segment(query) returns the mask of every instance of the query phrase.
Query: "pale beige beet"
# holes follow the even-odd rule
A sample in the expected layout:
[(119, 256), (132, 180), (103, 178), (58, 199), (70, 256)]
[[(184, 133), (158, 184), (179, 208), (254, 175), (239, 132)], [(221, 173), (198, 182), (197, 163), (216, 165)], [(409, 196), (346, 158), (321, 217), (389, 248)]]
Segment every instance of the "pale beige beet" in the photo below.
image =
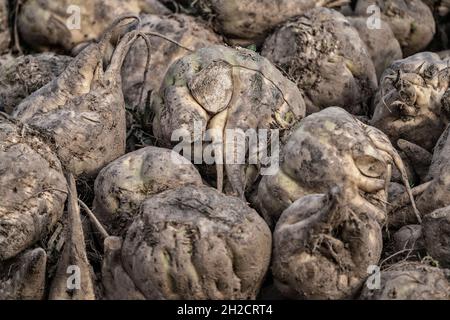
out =
[(44, 237), (61, 217), (63, 213), (67, 189), (60, 162), (54, 152), (47, 145), (39, 133), (25, 126), (2, 119), (0, 114), (0, 194), (2, 199), (0, 203), (0, 261), (12, 258)]
[(382, 241), (381, 228), (371, 215), (362, 208), (352, 205), (350, 200), (352, 194), (334, 187), (329, 194), (322, 194), (305, 196), (294, 203), (284, 212), (277, 224), (274, 234), (274, 250), (272, 266), (276, 286), (286, 297), (296, 299), (340, 299), (353, 298), (361, 287), (367, 275), (368, 266), (377, 265), (382, 249)]
[(358, 32), (342, 14), (337, 11), (324, 8), (318, 8), (307, 11), (304, 15), (292, 19), (280, 25), (265, 41), (262, 51), (262, 55), (281, 68), (296, 82), (300, 90), (304, 92), (309, 114), (331, 106), (337, 106), (347, 109), (350, 113), (365, 115), (369, 114), (369, 100), (377, 87), (377, 79), (374, 65), (365, 44), (361, 39)]
[(222, 194), (212, 188), (187, 186), (177, 189), (168, 191), (147, 199), (142, 205), (136, 218), (128, 230), (121, 251), (121, 261), (126, 272), (138, 290), (148, 299), (255, 299), (269, 266), (271, 253), (271, 232), (262, 218), (242, 200)]
[[(83, 0), (28, 0), (23, 2), (17, 18), (18, 28), (21, 39), (28, 45), (39, 51), (62, 50), (69, 52), (77, 46), (83, 43), (97, 39), (117, 17), (126, 14), (133, 14), (148, 13), (163, 14), (171, 12), (156, 0), (91, 0), (87, 1)], [(78, 12), (80, 12), (80, 26), (76, 25)]]
[[(168, 69), (172, 63), (190, 53), (186, 48), (194, 50), (214, 44), (221, 44), (221, 38), (208, 28), (206, 24), (200, 20), (190, 16), (180, 14), (168, 15), (170, 16), (152, 15), (145, 15), (141, 16), (142, 22), (141, 30), (145, 33), (150, 32), (161, 35), (174, 41), (186, 47), (185, 49), (166, 39), (155, 36), (149, 35), (151, 43), (152, 53), (150, 65), (148, 67), (146, 56), (147, 48), (144, 40), (138, 40), (131, 48), (126, 58), (122, 69), (123, 89), (126, 103), (131, 107), (142, 107), (138, 110), (142, 113), (143, 121), (147, 122), (149, 115), (145, 112), (149, 112), (140, 104), (147, 102), (150, 97), (151, 92), (157, 93)], [(144, 75), (147, 70), (151, 75), (145, 84)], [(145, 95), (141, 97), (142, 85), (145, 85)]]

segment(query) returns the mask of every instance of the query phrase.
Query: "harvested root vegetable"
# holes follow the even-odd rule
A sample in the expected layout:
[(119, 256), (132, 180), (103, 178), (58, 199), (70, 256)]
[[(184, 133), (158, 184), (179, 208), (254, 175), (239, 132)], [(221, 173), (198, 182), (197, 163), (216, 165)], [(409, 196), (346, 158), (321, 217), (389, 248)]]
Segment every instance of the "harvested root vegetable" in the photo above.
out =
[(422, 224), (426, 248), (429, 255), (434, 259), (438, 261), (440, 266), (448, 268), (450, 265), (450, 207), (446, 207), (437, 210), (425, 216)]
[[(301, 94), (294, 83), (285, 78), (282, 73), (267, 60), (251, 50), (241, 48), (235, 49), (217, 45), (208, 48), (204, 48), (184, 57), (172, 65), (167, 74), (160, 90), (160, 97), (154, 100), (153, 109), (155, 113), (153, 127), (154, 135), (168, 146), (178, 143), (179, 137), (171, 137), (174, 133), (181, 135), (183, 145), (195, 146), (195, 142), (201, 142), (206, 131), (209, 130), (209, 140), (214, 149), (214, 162), (217, 170), (217, 188), (221, 191), (226, 182), (230, 187), (227, 193), (243, 197), (248, 184), (245, 170), (253, 163), (239, 164), (241, 158), (252, 147), (254, 152), (256, 147), (259, 154), (263, 153), (263, 148), (259, 148), (261, 141), (257, 146), (246, 144), (245, 135), (249, 130), (274, 129), (289, 131), (305, 114), (305, 105)], [(224, 170), (226, 174), (227, 181), (224, 180)]]
[(22, 56), (15, 58), (6, 59), (4, 63), (0, 63), (0, 110), (3, 109), (6, 113), (10, 114), (13, 110), (20, 102), (31, 94), (59, 76), (65, 69), (72, 59), (71, 57), (53, 54), (54, 53), (44, 53), (41, 54)]
[(99, 173), (95, 183), (95, 191), (94, 210), (101, 221), (113, 230), (113, 234), (119, 234), (126, 228), (143, 201), (150, 196), (168, 190), (191, 184), (199, 186), (203, 184), (202, 179), (196, 168), (185, 158), (171, 150), (152, 147), (148, 147), (128, 154), (118, 159), (107, 166)]
[(382, 78), (380, 88), (375, 101), (375, 111), (370, 124), (380, 129), (387, 134), (395, 145), (400, 138), (417, 145), (427, 150), (431, 151), (444, 130), (450, 115), (450, 96), (448, 75), (450, 71), (447, 60), (441, 60), (438, 55), (430, 52), (424, 52), (395, 62), (387, 69)]
[(0, 0), (0, 54), (6, 52), (9, 47), (11, 38), (10, 35), (9, 23), (8, 0)]
[(0, 193), (1, 197), (0, 206), (0, 261), (12, 258), (35, 243), (41, 240), (56, 223), (63, 213), (67, 189), (60, 162), (54, 153), (45, 143), (40, 134), (24, 125), (19, 125), (7, 120), (0, 120)]
[(40, 248), (27, 251), (11, 259), (4, 262), (0, 262), (0, 300), (40, 300), (44, 298), (47, 256), (45, 251)]
[[(72, 174), (69, 174), (67, 178), (68, 187), (67, 226), (66, 238), (63, 251), (59, 259), (56, 272), (50, 288), (49, 298), (52, 300), (95, 300), (94, 286), (91, 276), (91, 267), (88, 261), (86, 252), (85, 241), (78, 202), (78, 198), (76, 189), (75, 180)], [(76, 273), (79, 278), (79, 286), (69, 287), (71, 283), (69, 277), (71, 272)]]
[(366, 125), (341, 108), (328, 108), (304, 119), (292, 134), (283, 149), (284, 159), (276, 176), (263, 177), (259, 187), (255, 204), (270, 225), (277, 221), (282, 212), (298, 199), (306, 195), (324, 192), (337, 185), (354, 194), (350, 200), (352, 204), (372, 215), (374, 219), (382, 223), (386, 217), (386, 203), (393, 164), (400, 171), (404, 185), (410, 190), (407, 175), (402, 160), (385, 135), (375, 128)]
[[(163, 35), (160, 37), (148, 35), (151, 39), (152, 54), (150, 65), (147, 66), (147, 61), (146, 56), (147, 48), (146, 43), (142, 40), (138, 40), (131, 48), (125, 60), (122, 70), (123, 88), (125, 100), (129, 106), (135, 107), (148, 100), (147, 93), (158, 92), (167, 71), (171, 64), (185, 55), (190, 53), (188, 49), (194, 50), (214, 44), (219, 44), (222, 42), (219, 36), (213, 32), (201, 21), (190, 16), (178, 14), (168, 16), (148, 15), (141, 16), (142, 22), (141, 31), (145, 33), (151, 33)], [(144, 83), (144, 75), (147, 70), (151, 75), (146, 83)], [(145, 96), (141, 97), (142, 85), (145, 85)], [(148, 121), (148, 115), (144, 114), (144, 121)], [(179, 44), (183, 45), (187, 48), (181, 48)], [(176, 42), (172, 42), (162, 37), (167, 38)], [(147, 110), (140, 110), (139, 111), (144, 112)]]
[(118, 44), (106, 70), (103, 67), (103, 59), (113, 32), (121, 21), (132, 19), (136, 21), (137, 17), (125, 16), (117, 20), (98, 43), (91, 44), (74, 59), (60, 76), (32, 94), (16, 107), (13, 113), (14, 117), (36, 128), (50, 136), (54, 139), (57, 153), (64, 166), (71, 172), (76, 175), (94, 176), (103, 166), (119, 157), (125, 153), (126, 128), (125, 113), (125, 104), (121, 88), (122, 86), (120, 71), (125, 57), (129, 48), (140, 35), (139, 31), (131, 31), (125, 34)]
[[(211, 19), (220, 33), (225, 34), (232, 43), (241, 45), (256, 44), (261, 43), (270, 31), (273, 28), (292, 17), (302, 14), (309, 9), (321, 6), (330, 6), (330, 7), (342, 5), (349, 1), (319, 0), (252, 0), (248, 1), (232, 0), (215, 0), (213, 1), (201, 0), (195, 2), (194, 8), (209, 20)], [(182, 0), (178, 2), (187, 2), (191, 2)]]
[(448, 281), (450, 274), (450, 270), (444, 270), (426, 265), (417, 263), (410, 263), (406, 262), (391, 267), (385, 271), (381, 271), (381, 289), (371, 290), (365, 285), (360, 297), (361, 300), (446, 300), (450, 299), (450, 285)]
[(370, 55), (376, 70), (377, 78), (380, 79), (384, 71), (395, 61), (403, 58), (403, 54), (400, 45), (390, 27), (388, 23), (382, 20), (381, 23), (380, 29), (369, 29), (367, 21), (367, 18), (361, 17), (346, 17), (352, 25), (358, 32), (361, 38), (364, 42)]
[(255, 299), (269, 266), (271, 253), (271, 233), (263, 219), (243, 201), (235, 197), (229, 197), (212, 188), (187, 186), (181, 188), (164, 192), (150, 198), (143, 203), (136, 218), (128, 230), (121, 251), (123, 267), (139, 291), (148, 299)]
[(402, 47), (404, 56), (406, 57), (416, 53), (427, 47), (436, 32), (436, 28), (433, 14), (429, 7), (420, 0), (358, 0), (355, 11), (356, 15), (365, 16), (374, 12), (367, 9), (371, 6), (376, 6), (381, 10), (380, 18), (389, 24), (397, 39)]
[(295, 80), (298, 86), (305, 94), (308, 114), (327, 107), (336, 106), (343, 107), (353, 114), (368, 114), (369, 100), (377, 87), (377, 81), (376, 72), (371, 58), (364, 43), (361, 39), (357, 31), (342, 14), (334, 10), (323, 8), (317, 8), (309, 11), (303, 15), (287, 22), (282, 25), (270, 36), (266, 39), (261, 54), (283, 69), (289, 76)]
[(380, 258), (382, 249), (382, 236), (380, 226), (364, 208), (352, 206), (350, 199), (353, 194), (344, 194), (337, 188), (333, 188), (329, 194), (310, 195), (302, 198), (291, 205), (282, 215), (276, 227), (274, 234), (274, 250), (272, 268), (276, 286), (286, 297), (296, 299), (341, 299), (354, 297), (367, 277), (368, 266), (377, 265)]
[(92, 0), (88, 1), (82, 0), (27, 0), (23, 2), (17, 18), (18, 28), (21, 39), (28, 45), (37, 51), (62, 50), (69, 52), (78, 45), (97, 39), (118, 16), (129, 14), (151, 13), (158, 14), (166, 14), (170, 11), (156, 0)]

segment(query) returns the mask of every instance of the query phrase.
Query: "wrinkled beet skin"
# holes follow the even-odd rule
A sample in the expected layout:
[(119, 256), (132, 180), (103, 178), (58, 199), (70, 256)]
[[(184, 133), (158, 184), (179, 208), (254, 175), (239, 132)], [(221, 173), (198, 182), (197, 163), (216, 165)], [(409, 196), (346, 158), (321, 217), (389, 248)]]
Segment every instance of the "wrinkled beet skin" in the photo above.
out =
[(384, 72), (379, 90), (374, 101), (375, 111), (370, 123), (386, 133), (395, 145), (400, 138), (431, 151), (448, 122), (450, 101), (449, 83), (448, 79), (449, 69), (447, 60), (441, 60), (437, 54), (428, 52), (417, 54), (394, 63)]
[(8, 22), (9, 18), (8, 5), (8, 0), (0, 0), (0, 54), (1, 54), (7, 51), (9, 47), (11, 38), (10, 35), (9, 23)]
[(138, 289), (148, 299), (255, 299), (269, 266), (271, 253), (271, 232), (260, 216), (244, 202), (237, 198), (227, 196), (209, 187), (199, 187), (187, 186), (174, 190), (170, 190), (150, 198), (143, 203), (139, 214), (128, 230), (122, 246), (122, 259), (124, 268)]
[(307, 12), (303, 15), (292, 19), (282, 24), (266, 39), (261, 54), (285, 71), (297, 84), (300, 90), (304, 92), (307, 105), (307, 113), (309, 114), (331, 106), (339, 106), (354, 114), (367, 115), (369, 110), (369, 100), (377, 87), (377, 79), (372, 60), (366, 48), (357, 31), (341, 13), (324, 8), (317, 8)]
[(10, 114), (18, 104), (32, 93), (45, 85), (60, 75), (71, 61), (72, 57), (58, 55), (51, 53), (43, 53), (34, 55), (20, 56), (16, 58), (11, 57), (7, 57), (3, 63), (0, 61), (0, 92), (0, 110)]
[(94, 190), (95, 192), (94, 209), (100, 220), (116, 234), (122, 235), (123, 231), (128, 227), (137, 210), (146, 198), (170, 189), (174, 189), (187, 184), (202, 186), (202, 178), (194, 166), (186, 159), (171, 150), (153, 147), (148, 147), (128, 154), (111, 163), (102, 170), (97, 177)]
[(450, 285), (448, 281), (449, 270), (445, 270), (418, 263), (410, 262), (404, 262), (389, 268), (389, 271), (381, 271), (381, 289), (371, 290), (364, 285), (360, 298), (362, 300), (448, 300), (450, 297)]
[[(22, 5), (18, 17), (18, 30), (23, 41), (37, 51), (50, 51), (48, 50), (70, 52), (78, 45), (89, 41), (96, 40), (117, 17), (125, 14), (156, 13), (164, 14), (170, 11), (155, 0), (129, 0), (125, 1), (117, 0), (60, 0), (56, 1), (52, 0), (27, 0)], [(72, 22), (71, 16), (74, 12), (67, 13), (68, 8), (73, 5), (78, 6), (81, 10), (81, 29), (69, 29), (66, 22)]]
[[(384, 150), (395, 151), (385, 135), (376, 129), (365, 125), (341, 108), (328, 108), (303, 119), (292, 134), (283, 149), (283, 161), (276, 176), (268, 176), (263, 178), (259, 186), (257, 199), (255, 204), (270, 224), (276, 222), (282, 212), (293, 202), (305, 195), (324, 192), (337, 185), (354, 193), (352, 200), (354, 204), (365, 208), (373, 214), (380, 222), (386, 218), (386, 210), (384, 202), (387, 196), (385, 189), (387, 170), (388, 165), (393, 163), (392, 157)], [(382, 148), (373, 142), (381, 141)]]
[(351, 205), (347, 197), (334, 188), (329, 195), (311, 195), (301, 198), (290, 206), (282, 215), (277, 224), (274, 234), (274, 251), (272, 267), (276, 286), (287, 297), (297, 299), (342, 299), (354, 297), (367, 276), (367, 268), (371, 265), (376, 265), (381, 256), (382, 246), (381, 226), (371, 217), (371, 214)]
[(63, 213), (67, 189), (60, 162), (54, 153), (40, 137), (38, 133), (27, 128), (22, 125), (16, 125), (8, 121), (0, 120), (0, 174), (0, 194), (2, 198), (0, 205), (0, 262), (15, 256), (44, 237), (61, 217)]

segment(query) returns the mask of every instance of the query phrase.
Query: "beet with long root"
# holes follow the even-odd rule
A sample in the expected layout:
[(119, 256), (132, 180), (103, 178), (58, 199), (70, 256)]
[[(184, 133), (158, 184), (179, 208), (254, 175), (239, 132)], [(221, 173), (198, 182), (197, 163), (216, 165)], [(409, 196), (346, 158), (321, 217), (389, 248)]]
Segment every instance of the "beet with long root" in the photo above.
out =
[(36, 128), (50, 136), (54, 139), (57, 153), (64, 166), (71, 172), (77, 176), (82, 175), (93, 176), (105, 165), (125, 153), (126, 124), (125, 119), (125, 104), (121, 88), (122, 84), (120, 70), (128, 50), (137, 38), (141, 35), (139, 31), (134, 30), (125, 34), (118, 44), (106, 70), (104, 70), (103, 63), (112, 33), (120, 27), (122, 21), (133, 19), (135, 27), (139, 20), (134, 16), (126, 16), (118, 19), (105, 33), (99, 42), (90, 45), (86, 48), (72, 61), (61, 75), (25, 99), (14, 111), (12, 115), (19, 120)]
[(189, 184), (199, 186), (203, 185), (202, 179), (195, 166), (182, 156), (170, 150), (154, 147), (148, 147), (128, 154), (107, 165), (99, 174), (95, 183), (95, 189), (94, 212), (104, 224), (114, 230), (113, 234), (121, 234), (121, 230), (125, 230), (142, 203), (146, 198), (169, 189), (173, 189)]
[[(150, 64), (147, 65), (146, 51), (148, 51), (146, 42), (140, 39), (132, 46), (125, 60), (122, 70), (123, 88), (125, 100), (130, 107), (140, 107), (139, 111), (144, 114), (144, 122), (148, 121), (149, 115), (144, 104), (150, 99), (152, 91), (157, 93), (161, 85), (168, 68), (177, 60), (197, 49), (222, 42), (219, 36), (209, 29), (207, 25), (198, 19), (190, 16), (178, 14), (168, 16), (154, 15), (145, 15), (141, 16), (142, 22), (141, 27), (141, 31), (148, 35), (151, 43), (152, 53)], [(144, 76), (147, 71), (152, 75), (145, 81)], [(144, 90), (145, 95), (141, 98), (142, 86), (146, 86)]]

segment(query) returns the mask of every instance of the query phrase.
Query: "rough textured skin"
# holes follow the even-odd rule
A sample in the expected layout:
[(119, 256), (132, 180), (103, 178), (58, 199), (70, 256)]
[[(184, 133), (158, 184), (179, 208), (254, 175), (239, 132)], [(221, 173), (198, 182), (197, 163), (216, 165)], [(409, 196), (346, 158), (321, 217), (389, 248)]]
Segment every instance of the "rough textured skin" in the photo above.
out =
[(450, 299), (450, 285), (448, 281), (449, 271), (417, 263), (402, 263), (393, 267), (386, 271), (381, 271), (381, 289), (377, 290), (369, 290), (365, 285), (360, 297), (361, 300), (446, 300)]
[(13, 110), (20, 102), (31, 94), (59, 76), (67, 66), (71, 62), (72, 58), (67, 56), (57, 55), (53, 53), (45, 53), (41, 54), (21, 56), (15, 58), (7, 59), (3, 64), (0, 60), (0, 110), (10, 114)]
[(360, 208), (352, 206), (348, 200), (351, 194), (344, 195), (337, 189), (333, 189), (330, 194), (309, 195), (300, 199), (293, 204), (282, 214), (274, 233), (274, 250), (272, 266), (275, 283), (280, 291), (288, 298), (301, 299), (341, 299), (354, 297), (367, 276), (367, 270), (370, 265), (376, 265), (381, 256), (382, 246), (381, 228), (371, 215)]
[(22, 125), (16, 125), (10, 121), (0, 120), (0, 193), (1, 197), (0, 206), (0, 261), (12, 258), (38, 241), (42, 239), (63, 214), (66, 197), (66, 183), (62, 171), (60, 162), (53, 152), (42, 140), (36, 132)]
[[(427, 176), (424, 180), (428, 182), (425, 189), (416, 198), (417, 206), (423, 216), (433, 212), (435, 210), (445, 207), (450, 206), (450, 177), (449, 173), (450, 167), (450, 138), (449, 140), (450, 127), (447, 127), (435, 147), (431, 165)], [(411, 214), (410, 210), (398, 211), (397, 215), (401, 216), (407, 222), (411, 222)]]
[(9, 17), (8, 12), (8, 0), (0, 0), (0, 54), (1, 54), (7, 51), (9, 47), (11, 38), (10, 35), (9, 25), (8, 21)]
[(47, 256), (45, 251), (40, 248), (27, 251), (10, 260), (4, 262), (0, 262), (0, 300), (40, 300), (44, 298)]
[(409, 249), (412, 250), (423, 250), (425, 246), (423, 236), (423, 229), (421, 225), (408, 225), (403, 227), (393, 235), (394, 249), (398, 252)]
[[(236, 44), (245, 45), (253, 43), (261, 43), (270, 31), (273, 28), (292, 17), (303, 14), (307, 10), (315, 7), (332, 5), (336, 1), (326, 0), (252, 0), (248, 1), (232, 0), (201, 0), (195, 2), (195, 8), (204, 15), (212, 19), (219, 32), (229, 37), (231, 42)], [(191, 2), (189, 1), (178, 1), (181, 2)]]
[[(89, 41), (96, 40), (117, 17), (124, 14), (131, 14), (147, 13), (164, 14), (170, 11), (156, 0), (91, 0), (87, 1), (83, 0), (25, 0), (22, 5), (18, 18), (18, 27), (21, 38), (28, 45), (37, 51), (62, 50), (69, 52), (80, 44)], [(69, 29), (68, 23), (74, 24), (74, 11), (70, 11), (71, 6), (78, 6), (81, 10), (80, 29), (76, 28)]]
[(400, 158), (386, 136), (375, 128), (366, 125), (361, 122), (341, 108), (328, 108), (304, 119), (292, 134), (283, 149), (284, 156), (278, 173), (274, 176), (263, 177), (259, 187), (256, 205), (270, 225), (276, 222), (282, 212), (298, 199), (309, 194), (328, 192), (329, 189), (337, 185), (354, 194), (350, 201), (374, 216), (380, 222), (384, 221), (386, 214), (385, 202), (387, 197), (387, 188), (390, 178), (388, 166), (396, 165), (399, 169), (403, 166)]
[(118, 159), (107, 166), (99, 173), (95, 183), (95, 190), (94, 211), (101, 221), (112, 229), (114, 234), (119, 233), (127, 227), (130, 220), (139, 208), (142, 202), (150, 196), (168, 190), (191, 184), (199, 186), (203, 184), (202, 179), (196, 168), (188, 160), (171, 150), (152, 147), (148, 147), (128, 154)]
[(255, 299), (269, 266), (271, 251), (271, 232), (261, 217), (238, 198), (226, 196), (211, 188), (186, 186), (179, 189), (167, 191), (146, 200), (141, 207), (139, 215), (130, 227), (124, 240), (122, 250), (122, 259), (124, 268), (142, 294), (148, 299)]
[(76, 176), (82, 175), (91, 176), (95, 175), (102, 167), (125, 153), (126, 124), (125, 117), (125, 104), (121, 88), (122, 84), (121, 80), (120, 69), (128, 49), (138, 36), (135, 31), (128, 32), (121, 40), (117, 46), (106, 70), (103, 70), (103, 59), (114, 27), (103, 36), (101, 41), (90, 45), (77, 56), (60, 76), (32, 94), (21, 103), (13, 112), (13, 116), (25, 123), (33, 126), (53, 137), (58, 155), (64, 166)]
[(354, 114), (368, 114), (368, 101), (377, 87), (377, 78), (373, 63), (365, 45), (357, 31), (343, 15), (336, 11), (324, 8), (316, 8), (283, 24), (270, 36), (266, 39), (261, 54), (284, 70), (289, 76), (295, 80), (300, 90), (304, 92), (306, 98), (308, 114), (327, 107), (336, 106), (342, 107)]
[(440, 266), (448, 268), (450, 265), (450, 207), (446, 207), (437, 210), (425, 216), (423, 222), (423, 230), (427, 252), (432, 258), (438, 261)]
[[(87, 257), (84, 233), (81, 219), (75, 180), (70, 172), (67, 176), (68, 193), (66, 225), (65, 239), (64, 248), (59, 258), (55, 275), (50, 286), (49, 295), (49, 300), (96, 300), (94, 286), (91, 275), (92, 271)], [(74, 275), (73, 265), (77, 267), (79, 288), (70, 288), (68, 285), (69, 281), (68, 274), (72, 273)]]
[[(154, 135), (167, 145), (173, 144), (172, 135), (175, 130), (183, 130), (188, 139), (182, 143), (188, 143), (201, 139), (196, 133), (195, 122), (199, 124), (199, 130), (203, 133), (208, 129), (214, 130), (211, 139), (214, 144), (220, 146), (220, 150), (215, 149), (217, 160), (222, 157), (227, 177), (226, 181), (231, 187), (229, 193), (243, 197), (246, 188), (245, 165), (235, 164), (227, 159), (235, 158), (238, 153), (249, 147), (227, 140), (229, 129), (235, 133), (242, 134), (249, 129), (280, 129), (283, 133), (293, 127), (305, 114), (305, 105), (301, 94), (294, 83), (290, 81), (266, 59), (254, 52), (243, 48), (234, 49), (222, 46), (212, 46), (212, 47), (200, 49), (173, 64), (166, 76), (160, 91), (160, 98), (154, 101), (153, 108), (155, 115), (153, 126)], [(217, 187), (221, 191), (223, 183), (223, 166), (217, 165)]]
[(395, 61), (403, 58), (403, 54), (400, 45), (390, 27), (388, 23), (384, 21), (381, 21), (381, 29), (369, 29), (368, 27), (367, 18), (361, 17), (347, 17), (352, 26), (357, 30), (361, 38), (365, 44), (374, 64), (376, 70), (377, 78), (380, 79), (384, 71)]
[(378, 6), (381, 11), (381, 19), (387, 22), (390, 26), (396, 37), (403, 49), (403, 53), (405, 57), (409, 56), (418, 52), (425, 48), (432, 40), (436, 30), (433, 14), (429, 7), (420, 0), (358, 0), (355, 12), (359, 16), (367, 16), (367, 8), (372, 5)]
[(388, 135), (395, 145), (398, 139), (403, 139), (431, 151), (448, 122), (450, 114), (450, 94), (448, 77), (450, 72), (448, 60), (441, 60), (438, 55), (430, 52), (424, 52), (393, 63), (385, 72), (381, 80), (380, 88), (375, 100), (375, 111), (370, 124), (380, 129)]
[[(214, 44), (219, 44), (222, 42), (219, 36), (213, 32), (200, 20), (190, 16), (178, 14), (168, 16), (148, 15), (141, 16), (142, 22), (141, 30), (144, 32), (153, 32), (158, 33), (194, 50)], [(185, 49), (181, 48), (177, 45), (159, 37), (150, 36), (152, 51), (151, 62), (147, 70), (152, 74), (145, 86), (145, 91), (146, 95), (142, 97), (144, 102), (148, 99), (151, 92), (157, 93), (161, 85), (165, 75), (170, 65), (177, 60), (190, 53)], [(147, 49), (144, 41), (140, 39), (132, 47), (126, 58), (122, 69), (123, 89), (126, 103), (130, 106), (135, 107), (141, 104), (140, 97), (146, 69), (146, 55)], [(148, 114), (143, 121), (148, 121)], [(140, 110), (143, 112), (148, 110)]]

